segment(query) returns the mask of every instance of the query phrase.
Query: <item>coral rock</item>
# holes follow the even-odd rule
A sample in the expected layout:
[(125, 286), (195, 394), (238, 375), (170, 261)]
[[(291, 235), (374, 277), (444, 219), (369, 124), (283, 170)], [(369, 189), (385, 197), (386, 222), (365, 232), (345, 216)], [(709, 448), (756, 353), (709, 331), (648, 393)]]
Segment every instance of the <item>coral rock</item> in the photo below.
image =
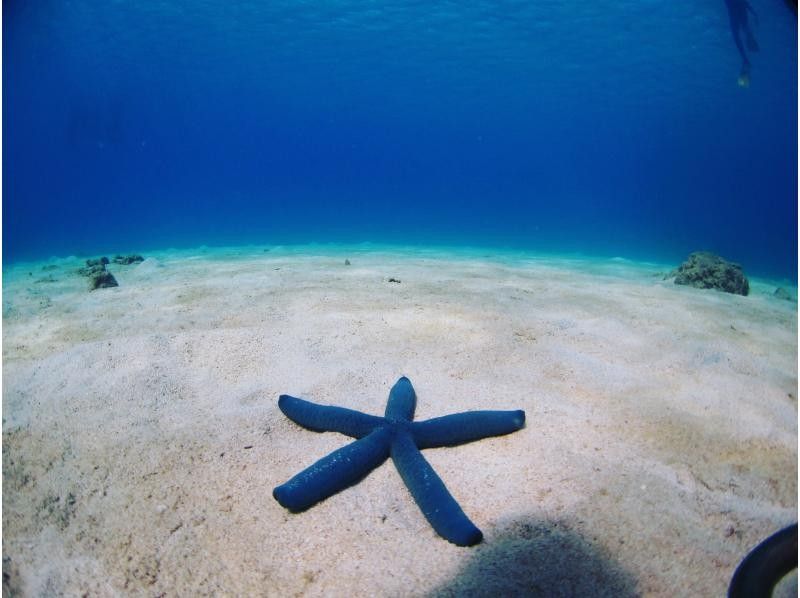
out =
[(729, 262), (717, 255), (709, 252), (693, 252), (688, 258), (678, 269), (672, 272), (669, 276), (675, 276), (674, 284), (687, 285), (704, 289), (713, 289), (746, 296), (749, 292), (749, 282), (740, 265)]
[(109, 264), (109, 259), (104, 256), (99, 258), (93, 259), (86, 259), (86, 265), (90, 267), (97, 266), (103, 266)]
[(94, 290), (101, 288), (116, 287), (118, 284), (115, 278), (110, 272), (104, 270), (94, 274), (90, 278), (90, 290)]
[(117, 255), (113, 258), (113, 262), (117, 264), (128, 265), (144, 261), (143, 256), (136, 254), (131, 254), (129, 255)]

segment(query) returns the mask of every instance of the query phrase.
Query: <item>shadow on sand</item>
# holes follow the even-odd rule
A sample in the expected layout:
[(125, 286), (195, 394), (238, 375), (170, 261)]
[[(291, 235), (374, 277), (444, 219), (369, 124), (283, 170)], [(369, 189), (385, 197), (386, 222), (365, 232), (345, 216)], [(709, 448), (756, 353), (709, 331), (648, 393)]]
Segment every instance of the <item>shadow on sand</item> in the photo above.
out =
[(557, 520), (548, 521), (531, 518), (520, 518), (506, 524), (499, 535), (487, 538), (484, 543), (473, 549), (473, 554), (450, 581), (429, 594), (437, 597), (464, 596), (479, 597), (522, 596), (563, 597), (581, 596), (626, 598), (637, 596), (635, 579), (598, 546), (594, 545), (572, 529), (567, 521)]

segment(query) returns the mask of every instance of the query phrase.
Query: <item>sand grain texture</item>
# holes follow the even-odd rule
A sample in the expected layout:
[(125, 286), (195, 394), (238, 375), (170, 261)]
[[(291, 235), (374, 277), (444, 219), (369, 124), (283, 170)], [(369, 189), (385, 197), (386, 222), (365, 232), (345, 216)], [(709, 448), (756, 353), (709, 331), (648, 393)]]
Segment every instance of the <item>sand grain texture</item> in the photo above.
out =
[[(722, 595), (739, 559), (762, 538), (797, 518), (797, 304), (772, 298), (767, 287), (742, 297), (672, 285), (651, 268), (618, 261), (601, 264), (569, 260), (468, 258), (372, 250), (350, 252), (274, 250), (165, 252), (139, 265), (109, 267), (121, 286), (88, 293), (74, 258), (6, 270), (3, 300), (3, 595), (265, 595), (269, 596), (432, 595)], [(301, 514), (288, 514), (271, 496), (272, 488), (348, 441), (343, 435), (310, 433), (286, 419), (276, 407), (281, 392), (382, 415), (389, 389), (400, 375), (409, 375), (418, 393), (417, 420), (472, 409), (525, 409), (528, 426), (514, 435), (424, 453), (486, 539), (474, 549), (458, 548), (435, 536), (389, 461), (356, 485)]]

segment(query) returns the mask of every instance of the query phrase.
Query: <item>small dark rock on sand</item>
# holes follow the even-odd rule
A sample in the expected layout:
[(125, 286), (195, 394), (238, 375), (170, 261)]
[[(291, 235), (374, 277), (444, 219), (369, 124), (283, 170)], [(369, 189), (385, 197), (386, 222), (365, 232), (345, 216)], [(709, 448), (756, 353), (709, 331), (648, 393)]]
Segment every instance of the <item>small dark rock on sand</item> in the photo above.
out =
[(78, 274), (85, 276), (92, 276), (106, 271), (105, 264), (99, 263), (98, 264), (88, 265), (85, 267), (78, 269)]
[(118, 287), (118, 283), (112, 274), (106, 270), (106, 266), (109, 262), (107, 256), (95, 259), (86, 259), (86, 267), (78, 269), (78, 274), (89, 278), (89, 290), (95, 290), (100, 288)]
[(90, 276), (90, 290), (95, 290), (99, 288), (117, 287), (118, 283), (114, 277), (110, 272), (104, 270)]
[(790, 301), (792, 300), (792, 296), (787, 290), (782, 287), (777, 287), (773, 294), (777, 298), (785, 300)]
[(675, 277), (674, 283), (705, 289), (713, 289), (746, 296), (749, 292), (749, 283), (740, 265), (732, 263), (713, 253), (700, 251), (690, 254), (687, 260), (666, 277)]
[(136, 254), (131, 254), (129, 255), (116, 255), (113, 259), (114, 264), (128, 265), (144, 261), (143, 256)]
[(388, 282), (393, 283), (401, 283), (401, 280), (391, 277), (389, 279), (388, 277)]
[(99, 258), (93, 259), (87, 259), (85, 264), (89, 267), (102, 266), (109, 264), (109, 259), (104, 256)]

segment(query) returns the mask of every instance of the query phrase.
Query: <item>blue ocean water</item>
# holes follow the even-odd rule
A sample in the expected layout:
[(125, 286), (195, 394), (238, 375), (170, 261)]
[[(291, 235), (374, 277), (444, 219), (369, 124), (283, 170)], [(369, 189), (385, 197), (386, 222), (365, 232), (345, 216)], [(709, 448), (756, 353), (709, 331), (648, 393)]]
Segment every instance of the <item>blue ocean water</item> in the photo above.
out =
[(680, 262), (693, 249), (710, 249), (742, 264), (748, 273), (797, 279), (797, 16), (782, 0), (752, 0), (751, 29), (760, 49), (752, 53), (749, 87), (737, 85), (742, 61), (733, 40), (725, 1), (604, 0), (579, 2), (361, 0), (240, 2), (4, 1), (3, 5), (3, 260), (7, 263), (50, 256), (217, 244), (339, 242), (481, 245)]

